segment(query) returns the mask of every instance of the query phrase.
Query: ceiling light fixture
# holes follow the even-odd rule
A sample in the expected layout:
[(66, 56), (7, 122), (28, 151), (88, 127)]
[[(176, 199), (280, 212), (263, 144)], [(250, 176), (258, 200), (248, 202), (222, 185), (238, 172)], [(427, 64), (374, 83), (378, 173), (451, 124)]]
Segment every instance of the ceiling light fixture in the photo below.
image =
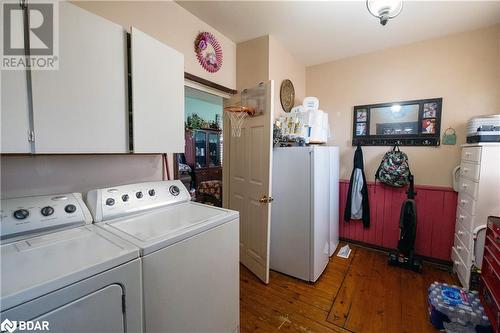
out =
[(397, 16), (401, 13), (403, 6), (402, 0), (367, 0), (366, 3), (368, 11), (375, 17), (379, 19), (381, 25), (385, 26), (388, 20), (393, 18)]

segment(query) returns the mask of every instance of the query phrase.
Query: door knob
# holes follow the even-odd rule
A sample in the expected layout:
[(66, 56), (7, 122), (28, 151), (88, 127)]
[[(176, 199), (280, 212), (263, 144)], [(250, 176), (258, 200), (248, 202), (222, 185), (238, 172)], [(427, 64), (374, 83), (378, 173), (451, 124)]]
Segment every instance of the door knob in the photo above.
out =
[(263, 197), (259, 199), (259, 202), (262, 203), (269, 203), (273, 201), (274, 199), (273, 197), (269, 197), (265, 195)]

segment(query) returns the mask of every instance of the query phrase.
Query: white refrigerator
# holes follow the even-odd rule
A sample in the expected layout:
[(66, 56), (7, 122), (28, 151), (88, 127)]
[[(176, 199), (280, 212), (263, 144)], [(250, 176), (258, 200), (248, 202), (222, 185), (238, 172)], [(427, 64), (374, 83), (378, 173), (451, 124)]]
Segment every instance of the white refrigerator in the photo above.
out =
[(329, 258), (334, 252), (338, 244), (339, 208), (339, 148), (332, 146), (311, 146), (307, 147), (297, 147), (275, 148), (273, 152), (273, 163), (272, 184), (273, 200), (271, 217), (270, 266), (273, 270), (308, 281), (316, 281), (320, 276), (328, 263)]

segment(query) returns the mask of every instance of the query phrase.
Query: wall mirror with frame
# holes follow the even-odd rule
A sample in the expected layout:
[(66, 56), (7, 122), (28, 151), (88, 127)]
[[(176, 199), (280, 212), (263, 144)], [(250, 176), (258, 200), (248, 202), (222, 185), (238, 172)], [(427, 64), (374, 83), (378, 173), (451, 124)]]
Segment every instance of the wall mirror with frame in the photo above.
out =
[(391, 145), (412, 146), (439, 146), (440, 142), (441, 112), (442, 102), (442, 98), (428, 99), (355, 106), (353, 117), (353, 136), (352, 145), (393, 146)]

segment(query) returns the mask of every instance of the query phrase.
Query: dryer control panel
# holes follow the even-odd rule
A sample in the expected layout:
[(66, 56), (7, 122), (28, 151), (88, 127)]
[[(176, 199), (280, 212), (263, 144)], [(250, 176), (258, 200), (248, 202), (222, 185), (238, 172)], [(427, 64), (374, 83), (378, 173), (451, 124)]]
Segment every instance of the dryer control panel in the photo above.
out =
[(99, 222), (143, 212), (162, 207), (188, 201), (191, 199), (190, 194), (181, 181), (177, 180), (169, 181), (149, 182), (117, 186), (108, 188), (92, 190), (87, 195), (86, 200), (95, 222)]
[(56, 229), (86, 224), (92, 222), (92, 218), (86, 206), (83, 201), (80, 193), (71, 193), (69, 194), (50, 195), (4, 199), (1, 200), (0, 221), (0, 238), (2, 240), (15, 238), (16, 240), (30, 234)]

